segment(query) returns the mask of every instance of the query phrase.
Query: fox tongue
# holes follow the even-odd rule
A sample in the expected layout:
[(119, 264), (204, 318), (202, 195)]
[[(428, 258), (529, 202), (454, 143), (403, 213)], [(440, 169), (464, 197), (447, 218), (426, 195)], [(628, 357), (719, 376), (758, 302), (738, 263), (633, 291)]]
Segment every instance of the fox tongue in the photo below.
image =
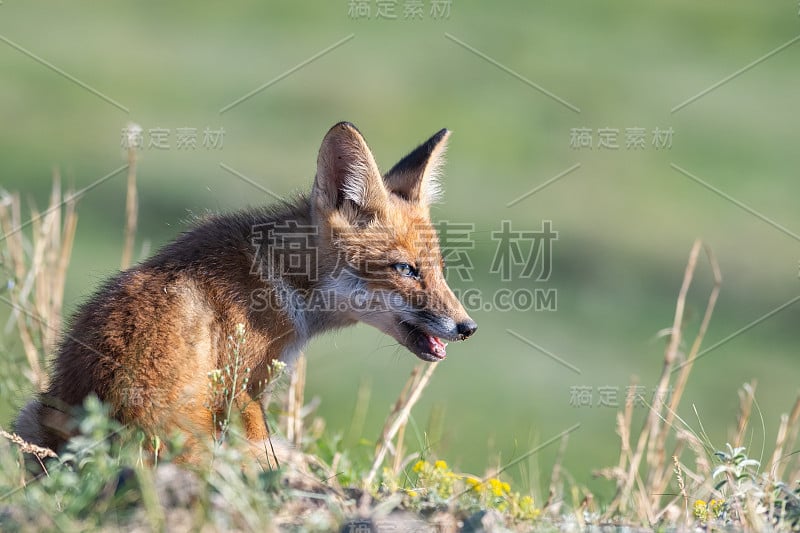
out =
[(426, 339), (428, 343), (429, 353), (430, 353), (438, 358), (442, 359), (446, 357), (446, 344), (442, 340), (437, 337), (429, 335), (426, 335)]

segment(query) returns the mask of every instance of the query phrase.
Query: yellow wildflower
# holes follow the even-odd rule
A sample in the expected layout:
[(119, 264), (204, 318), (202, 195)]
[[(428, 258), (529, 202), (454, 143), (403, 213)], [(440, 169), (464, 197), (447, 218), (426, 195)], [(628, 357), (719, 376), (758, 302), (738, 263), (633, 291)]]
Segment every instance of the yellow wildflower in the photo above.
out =
[(522, 520), (535, 520), (540, 515), (541, 511), (535, 508), (534, 499), (529, 495), (522, 496), (517, 492), (510, 495), (507, 498), (511, 505), (511, 514), (515, 519)]
[(491, 478), (489, 481), (489, 485), (494, 495), (498, 497), (502, 496), (511, 489), (506, 488), (510, 486), (496, 478)]
[(721, 514), (724, 508), (725, 502), (723, 499), (717, 500), (718, 499), (713, 499), (708, 502), (708, 508), (711, 512), (715, 518), (718, 518)]
[(471, 487), (471, 489), (479, 493), (483, 492), (485, 487), (478, 478), (471, 477), (467, 477), (466, 480), (467, 484)]
[(447, 463), (443, 460), (437, 460), (434, 465), (436, 469), (444, 471), (448, 469), (448, 467)]
[(418, 473), (422, 471), (425, 467), (427, 463), (427, 462), (423, 460), (419, 460), (414, 466), (413, 468), (413, 472)]
[(708, 508), (706, 502), (703, 500), (699, 499), (695, 501), (693, 509), (694, 515), (696, 518), (704, 522), (708, 519)]

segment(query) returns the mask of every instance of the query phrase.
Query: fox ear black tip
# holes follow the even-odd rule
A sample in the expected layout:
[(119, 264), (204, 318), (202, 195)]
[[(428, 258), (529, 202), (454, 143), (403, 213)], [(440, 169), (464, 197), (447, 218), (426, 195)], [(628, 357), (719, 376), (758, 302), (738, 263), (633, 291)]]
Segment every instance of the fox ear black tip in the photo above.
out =
[(434, 141), (437, 142), (448, 136), (453, 132), (447, 128), (443, 128), (437, 132), (433, 137)]
[(352, 123), (348, 121), (340, 121), (331, 128), (331, 130), (338, 129), (349, 129), (354, 130), (360, 134), (361, 133), (359, 129)]

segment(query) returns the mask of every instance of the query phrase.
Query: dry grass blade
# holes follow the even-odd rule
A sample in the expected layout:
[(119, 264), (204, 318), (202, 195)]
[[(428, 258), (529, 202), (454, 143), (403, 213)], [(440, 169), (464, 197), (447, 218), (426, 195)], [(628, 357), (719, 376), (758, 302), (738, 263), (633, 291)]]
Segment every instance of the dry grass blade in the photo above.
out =
[(407, 419), (400, 424), (397, 434), (394, 452), (394, 459), (392, 463), (392, 471), (395, 475), (401, 470), (404, 462), (404, 456), (403, 458), (404, 451), (403, 444), (405, 437), (405, 432), (407, 425)]
[[(4, 193), (0, 206), (0, 229), (5, 236), (4, 263), (10, 263), (11, 267), (9, 286), (11, 294), (12, 304), (21, 299), (19, 285), (26, 277), (27, 266), (26, 255), (26, 249), (22, 233), (17, 229), (22, 227), (19, 195)], [(35, 346), (32, 335), (27, 323), (15, 307), (5, 329), (8, 333), (16, 325), (22, 343), (24, 352), (29, 364), (30, 372), (29, 378), (38, 389), (43, 378), (41, 368), (39, 354)]]
[(678, 484), (680, 492), (680, 496), (683, 498), (685, 516), (687, 524), (690, 524), (689, 509), (689, 502), (688, 495), (686, 491), (686, 485), (683, 476), (682, 470), (677, 455), (673, 455), (672, 458), (674, 467), (674, 471)]
[(749, 384), (744, 384), (738, 392), (740, 403), (739, 412), (737, 418), (737, 427), (735, 435), (731, 440), (734, 447), (738, 447), (742, 445), (752, 412), (752, 409), (755, 397), (755, 392), (757, 383), (755, 380)]
[[(634, 398), (628, 397), (626, 399), (624, 411), (617, 413), (617, 433), (620, 438), (620, 455), (617, 467), (610, 469), (604, 469), (596, 472), (594, 474), (616, 480), (616, 492), (611, 504), (604, 515), (604, 520), (609, 520), (618, 507), (623, 490), (629, 477), (626, 471), (626, 466), (632, 459), (631, 439), (632, 431), (632, 421)], [(634, 377), (629, 388), (629, 396), (636, 388), (637, 382)]]
[(546, 508), (555, 502), (563, 499), (562, 476), (562, 466), (568, 443), (569, 434), (564, 434), (552, 470), (548, 491), (548, 499), (544, 506)]
[[(127, 158), (128, 164), (126, 201), (126, 220), (124, 234), (124, 242), (121, 260), (121, 269), (124, 270), (128, 268), (132, 262), (136, 231), (138, 220), (138, 196), (136, 184), (136, 165), (137, 161), (136, 152), (136, 142), (130, 142), (136, 140), (128, 138), (128, 145)], [(130, 123), (126, 129), (130, 135), (135, 135), (142, 130), (138, 125)]]
[(702, 321), (697, 334), (688, 354), (687, 359), (680, 369), (680, 373), (676, 382), (675, 389), (671, 399), (670, 408), (667, 414), (667, 424), (670, 425), (673, 419), (686, 385), (690, 373), (706, 333), (715, 308), (721, 287), (722, 281), (721, 271), (717, 260), (711, 249), (704, 245), (704, 249), (708, 260), (712, 270), (714, 284), (710, 293)]
[(787, 443), (792, 443), (796, 438), (798, 426), (798, 420), (800, 417), (800, 396), (796, 400), (790, 415), (782, 415), (775, 448), (767, 469), (767, 472), (773, 481), (777, 481), (781, 479), (786, 467), (786, 462), (784, 455), (784, 450)]
[[(702, 242), (698, 240), (693, 245), (676, 306), (670, 341), (665, 352), (665, 359), (658, 385), (656, 389), (657, 394), (667, 390), (673, 362), (675, 361), (680, 344), (682, 324), (686, 296), (693, 276)], [(639, 471), (640, 464), (645, 454), (645, 447), (652, 436), (657, 436), (660, 422), (660, 400), (649, 412), (644, 427), (639, 436), (636, 448), (629, 465), (627, 478), (618, 499), (613, 503), (612, 508), (623, 512), (627, 511), (630, 500), (630, 496)], [(649, 465), (652, 466), (652, 460), (648, 460)]]
[[(683, 333), (683, 323), (688, 292), (692, 283), (702, 245), (701, 240), (696, 240), (691, 250), (675, 309), (675, 314), (669, 342), (665, 352), (661, 376), (654, 396), (653, 405), (648, 415), (651, 432), (648, 453), (648, 464), (650, 471), (652, 484), (652, 476), (662, 469), (654, 470), (659, 466), (665, 465), (664, 446), (668, 429), (671, 425), (672, 417), (675, 411), (667, 410), (666, 418), (662, 420), (663, 403), (668, 392), (673, 366), (677, 360)], [(677, 406), (675, 395), (679, 402), (683, 389), (679, 381), (675, 386), (680, 388), (674, 391), (672, 402)], [(688, 371), (681, 374), (688, 377)]]
[(77, 225), (74, 196), (69, 192), (62, 195), (59, 175), (55, 172), (48, 208), (40, 215), (33, 209), (31, 241), (27, 241), (22, 230), (20, 201), (18, 195), (3, 194), (0, 200), (0, 228), (5, 236), (5, 249), (0, 251), (10, 268), (9, 298), (13, 309), (6, 330), (15, 327), (18, 332), (30, 370), (28, 377), (38, 391), (46, 386), (47, 375), (44, 371), (45, 360), (55, 346), (61, 328), (64, 285)]
[(287, 394), (287, 418), (286, 437), (289, 442), (298, 447), (302, 444), (303, 432), (303, 416), (302, 412), (304, 404), (304, 395), (306, 376), (307, 361), (305, 355), (301, 354), (296, 361), (295, 366), (290, 378), (289, 388)]
[[(618, 484), (617, 493), (604, 516), (609, 519), (616, 513), (626, 513), (632, 506), (644, 523), (651, 523), (655, 516), (661, 516), (667, 508), (657, 512), (667, 486), (675, 474), (675, 460), (669, 461), (666, 452), (666, 443), (695, 358), (698, 354), (716, 304), (721, 284), (720, 270), (712, 251), (697, 239), (691, 249), (677, 300), (668, 344), (665, 350), (662, 370), (647, 417), (637, 438), (635, 448), (631, 447), (630, 413), (626, 411), (617, 421), (617, 427), (622, 443), (619, 463), (615, 470)], [(700, 253), (704, 250), (712, 269), (714, 285), (709, 296), (702, 322), (684, 363), (679, 366), (680, 372), (673, 387), (671, 400), (667, 402), (671, 379), (678, 363), (683, 333), (687, 296), (693, 281)], [(642, 479), (640, 469), (643, 463), (647, 466), (647, 477)], [(676, 457), (682, 447), (679, 442), (676, 446)]]
[(364, 482), (365, 487), (370, 486), (392, 445), (392, 442), (402, 426), (406, 423), (412, 408), (418, 401), (422, 392), (428, 383), (437, 366), (436, 364), (425, 364), (425, 372), (420, 372), (421, 366), (415, 367), (393, 409), (387, 418), (385, 425), (378, 443), (373, 464)]
[[(653, 494), (660, 494), (664, 492), (669, 481), (671, 468), (669, 464), (665, 464), (665, 450), (668, 431), (672, 426), (695, 360), (699, 351), (706, 333), (717, 302), (722, 282), (721, 272), (715, 256), (707, 245), (702, 246), (712, 270), (713, 286), (708, 298), (705, 311), (698, 331), (687, 355), (686, 361), (679, 367), (680, 371), (674, 385), (669, 405), (663, 417), (662, 430), (658, 435), (654, 435), (653, 455), (651, 467), (650, 489)], [(660, 413), (661, 404), (658, 408)], [(696, 245), (701, 242), (697, 240)]]
[(35, 455), (38, 459), (53, 458), (58, 458), (58, 455), (53, 450), (35, 445), (27, 442), (15, 433), (9, 433), (1, 429), (0, 430), (0, 436), (17, 445), (22, 452), (25, 453)]
[(349, 427), (344, 442), (346, 446), (355, 446), (363, 434), (364, 427), (369, 409), (371, 394), (371, 386), (368, 381), (362, 380), (359, 385), (356, 395), (356, 399)]

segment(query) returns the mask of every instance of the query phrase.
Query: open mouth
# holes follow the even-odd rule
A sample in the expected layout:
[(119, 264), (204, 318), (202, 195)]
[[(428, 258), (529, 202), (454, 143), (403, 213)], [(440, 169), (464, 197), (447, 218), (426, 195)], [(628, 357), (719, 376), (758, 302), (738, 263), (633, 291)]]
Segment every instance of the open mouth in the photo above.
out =
[(417, 328), (410, 328), (407, 339), (407, 347), (420, 359), (427, 362), (437, 362), (446, 358), (446, 350), (447, 342), (436, 336), (427, 333)]

